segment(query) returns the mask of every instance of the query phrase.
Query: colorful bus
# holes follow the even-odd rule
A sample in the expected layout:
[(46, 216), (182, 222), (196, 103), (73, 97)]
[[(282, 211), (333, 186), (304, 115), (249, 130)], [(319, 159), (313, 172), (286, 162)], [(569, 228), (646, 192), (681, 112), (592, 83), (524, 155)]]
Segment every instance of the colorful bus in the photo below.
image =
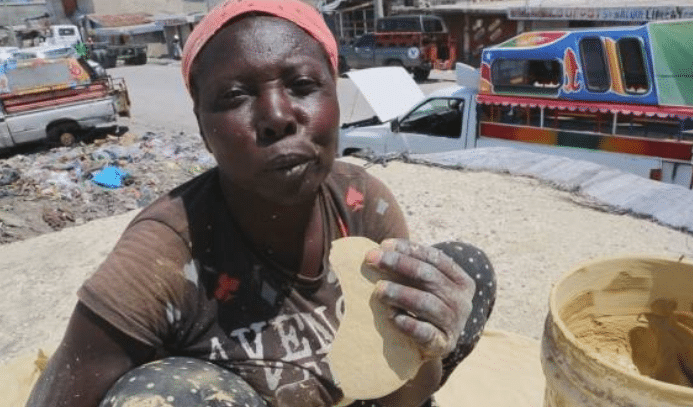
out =
[(479, 105), (477, 146), (490, 144), (502, 140), (550, 147), (542, 152), (559, 149), (560, 153), (612, 165), (618, 160), (627, 162), (616, 166), (633, 167), (634, 171), (651, 178), (692, 187), (691, 163), (693, 148), (693, 49), (693, 20), (650, 23), (642, 26), (523, 33), (503, 43), (483, 51), (477, 100)]

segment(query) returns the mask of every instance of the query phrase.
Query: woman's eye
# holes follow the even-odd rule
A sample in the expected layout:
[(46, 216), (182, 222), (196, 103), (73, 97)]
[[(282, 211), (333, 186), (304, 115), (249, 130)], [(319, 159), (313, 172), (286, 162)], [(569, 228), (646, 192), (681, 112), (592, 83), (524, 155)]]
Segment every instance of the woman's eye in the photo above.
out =
[(291, 87), (294, 92), (298, 95), (303, 95), (301, 96), (307, 95), (311, 93), (316, 90), (319, 86), (318, 82), (312, 79), (308, 78), (298, 78), (292, 82)]
[(223, 92), (222, 91), (221, 98), (224, 100), (234, 100), (234, 99), (242, 97), (245, 93), (239, 89), (230, 89)]
[(237, 88), (233, 88), (229, 89), (223, 90), (218, 94), (215, 104), (220, 107), (227, 108), (234, 108), (240, 106), (243, 102), (247, 93), (241, 89)]

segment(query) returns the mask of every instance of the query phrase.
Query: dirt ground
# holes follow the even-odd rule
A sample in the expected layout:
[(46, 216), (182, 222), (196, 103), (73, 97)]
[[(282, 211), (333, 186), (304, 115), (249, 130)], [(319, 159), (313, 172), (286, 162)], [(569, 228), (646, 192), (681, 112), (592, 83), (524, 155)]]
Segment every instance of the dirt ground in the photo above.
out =
[[(575, 196), (549, 187), (536, 180), (486, 172), (466, 172), (393, 162), (385, 166), (371, 166), (368, 171), (381, 179), (393, 190), (407, 217), (413, 240), (428, 244), (446, 240), (461, 240), (474, 244), (485, 251), (493, 263), (498, 279), (498, 300), (488, 326), (536, 338), (541, 338), (550, 287), (560, 276), (581, 262), (601, 257), (622, 254), (693, 255), (691, 236), (656, 224), (648, 220), (604, 212), (577, 204)], [(0, 362), (43, 344), (57, 342), (61, 337), (76, 299), (75, 293), (80, 284), (102, 261), (136, 211), (132, 211), (30, 239), (0, 246), (0, 327)], [(352, 162), (363, 164), (359, 159), (348, 159)]]
[[(113, 71), (129, 77), (134, 116), (129, 124), (132, 135), (122, 139), (106, 139), (103, 143), (0, 160), (0, 181), (6, 168), (19, 169), (20, 180), (0, 187), (0, 294), (0, 363), (43, 347), (49, 349), (59, 342), (77, 299), (75, 294), (80, 285), (101, 263), (139, 207), (212, 165), (202, 147), (181, 86), (168, 86), (177, 73), (177, 67), (150, 67), (145, 69), (119, 68)], [(605, 256), (628, 254), (679, 255), (693, 256), (692, 236), (632, 216), (607, 212), (585, 206), (579, 196), (552, 188), (537, 180), (494, 173), (451, 170), (391, 161), (387, 166), (370, 166), (369, 171), (384, 181), (395, 194), (406, 216), (413, 240), (428, 244), (449, 240), (466, 241), (484, 250), (493, 264), (498, 278), (497, 302), (488, 327), (517, 333), (533, 339), (541, 339), (550, 289), (560, 276), (582, 262)], [(104, 161), (128, 170), (132, 182), (116, 190), (95, 186), (88, 176), (95, 165), (103, 165)], [(539, 384), (538, 347), (535, 341), (525, 338), (527, 353), (532, 355), (532, 374), (523, 374)], [(340, 99), (343, 115), (356, 120), (368, 115), (362, 112), (355, 115), (355, 104)], [(169, 99), (181, 102), (167, 105), (167, 113), (160, 109)], [(479, 369), (466, 373), (471, 377), (479, 377)], [(359, 165), (366, 164), (360, 159), (346, 159)], [(459, 400), (459, 395), (451, 393), (450, 400)], [(487, 368), (497, 376), (494, 365)], [(442, 80), (436, 86), (450, 85)]]

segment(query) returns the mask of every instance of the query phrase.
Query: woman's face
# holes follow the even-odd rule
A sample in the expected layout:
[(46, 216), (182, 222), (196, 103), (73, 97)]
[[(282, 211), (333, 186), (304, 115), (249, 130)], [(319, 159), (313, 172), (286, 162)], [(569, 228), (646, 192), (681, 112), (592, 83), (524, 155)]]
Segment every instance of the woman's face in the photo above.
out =
[(305, 202), (314, 198), (318, 187), (330, 170), (334, 160), (338, 136), (339, 112), (335, 81), (322, 48), (319, 43), (301, 29), (288, 21), (268, 16), (259, 16), (242, 19), (224, 28), (211, 39), (196, 60), (194, 84), (196, 88), (195, 112), (206, 145), (218, 162), (222, 180), (277, 204), (287, 205)]

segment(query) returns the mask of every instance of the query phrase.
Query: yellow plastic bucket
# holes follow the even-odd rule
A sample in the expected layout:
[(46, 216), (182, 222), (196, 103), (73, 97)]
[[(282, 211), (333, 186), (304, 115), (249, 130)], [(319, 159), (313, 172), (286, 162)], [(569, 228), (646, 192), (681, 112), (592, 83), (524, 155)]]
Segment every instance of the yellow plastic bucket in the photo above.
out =
[(589, 262), (574, 269), (562, 277), (551, 291), (549, 311), (542, 340), (541, 361), (546, 381), (544, 407), (590, 407), (594, 406), (633, 407), (693, 407), (693, 388), (663, 382), (641, 374), (632, 357), (630, 335), (635, 327), (647, 326), (642, 317), (643, 313), (652, 311), (653, 302), (664, 299), (678, 302), (680, 309), (690, 311), (693, 304), (693, 263), (685, 259), (661, 257), (618, 257)]

